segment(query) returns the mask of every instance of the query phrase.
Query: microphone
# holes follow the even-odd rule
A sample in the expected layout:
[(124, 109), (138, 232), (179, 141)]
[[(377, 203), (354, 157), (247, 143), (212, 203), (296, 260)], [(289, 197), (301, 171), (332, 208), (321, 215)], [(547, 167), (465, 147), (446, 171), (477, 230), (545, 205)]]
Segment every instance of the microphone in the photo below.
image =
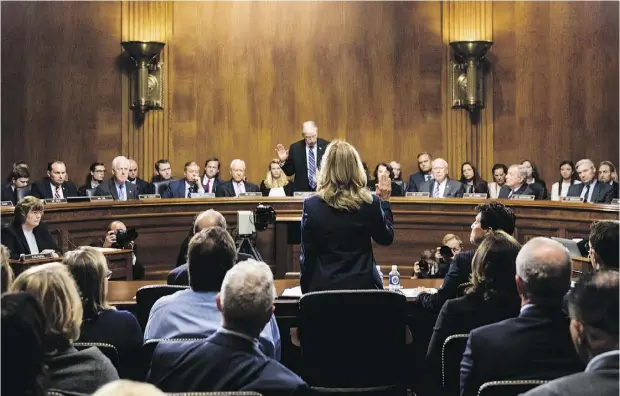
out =
[(79, 247), (69, 239), (60, 229), (56, 228), (53, 230), (57, 232), (62, 236), (63, 240), (64, 240), (68, 242), (72, 249), (73, 251)]

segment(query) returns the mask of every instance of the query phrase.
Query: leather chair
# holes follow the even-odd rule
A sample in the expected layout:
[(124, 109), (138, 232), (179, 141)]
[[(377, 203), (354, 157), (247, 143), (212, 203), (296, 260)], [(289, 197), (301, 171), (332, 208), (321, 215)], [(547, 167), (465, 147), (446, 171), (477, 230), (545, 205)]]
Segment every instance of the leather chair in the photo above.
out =
[(484, 383), (479, 389), (478, 396), (518, 396), (549, 381), (532, 379), (533, 380), (515, 380), (495, 381)]
[(456, 334), (448, 337), (444, 342), (442, 349), (442, 378), (443, 394), (453, 394), (458, 395), (460, 390), (460, 365), (466, 346), (469, 334)]
[(311, 388), (312, 394), (383, 395), (406, 395), (405, 355), (406, 345), (406, 299), (403, 294), (384, 290), (340, 290), (315, 292), (304, 294), (299, 301), (299, 326), (303, 371), (303, 377)]
[(153, 193), (162, 195), (163, 193), (167, 188), (169, 184), (172, 179), (170, 180), (162, 181), (158, 182), (154, 182), (152, 183)]
[(151, 308), (158, 299), (164, 296), (170, 295), (178, 291), (187, 289), (190, 286), (164, 285), (148, 285), (138, 289), (136, 293), (136, 317), (144, 332)]
[(16, 192), (17, 198), (17, 202), (18, 202), (25, 197), (31, 195), (31, 186), (29, 183), (27, 186), (21, 187), (17, 187)]
[(72, 345), (78, 350), (83, 350), (92, 347), (96, 347), (107, 357), (108, 357), (114, 366), (114, 367), (118, 369), (119, 363), (119, 359), (118, 352), (115, 346), (107, 343), (89, 342), (76, 342)]

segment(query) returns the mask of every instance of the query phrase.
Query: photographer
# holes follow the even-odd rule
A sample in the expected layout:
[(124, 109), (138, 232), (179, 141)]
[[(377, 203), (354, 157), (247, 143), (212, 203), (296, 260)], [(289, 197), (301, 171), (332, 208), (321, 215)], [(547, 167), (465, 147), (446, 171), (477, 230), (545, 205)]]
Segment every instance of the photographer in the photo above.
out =
[(123, 235), (119, 239), (119, 235), (127, 233), (127, 227), (120, 221), (113, 221), (108, 225), (107, 234), (102, 247), (108, 248), (125, 249), (133, 250), (133, 280), (137, 280), (143, 278), (144, 274), (144, 267), (139, 262), (136, 257), (137, 247), (134, 240), (137, 235), (135, 235), (133, 239), (126, 241), (127, 236)]
[(431, 269), (436, 267), (437, 263), (435, 256), (435, 254), (432, 250), (428, 249), (423, 251), (420, 260), (414, 263), (414, 273), (411, 279), (428, 279), (433, 277), (431, 274)]

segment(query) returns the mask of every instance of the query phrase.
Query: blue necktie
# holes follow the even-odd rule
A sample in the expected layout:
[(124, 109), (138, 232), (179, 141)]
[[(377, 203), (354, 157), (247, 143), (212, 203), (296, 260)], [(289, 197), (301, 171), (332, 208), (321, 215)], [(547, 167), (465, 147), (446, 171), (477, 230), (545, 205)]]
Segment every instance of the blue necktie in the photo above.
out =
[(124, 184), (120, 185), (119, 186), (119, 200), (123, 201), (126, 200), (124, 186)]
[(308, 172), (309, 186), (313, 189), (317, 188), (316, 187), (316, 164), (314, 150), (313, 148), (310, 148), (308, 152)]

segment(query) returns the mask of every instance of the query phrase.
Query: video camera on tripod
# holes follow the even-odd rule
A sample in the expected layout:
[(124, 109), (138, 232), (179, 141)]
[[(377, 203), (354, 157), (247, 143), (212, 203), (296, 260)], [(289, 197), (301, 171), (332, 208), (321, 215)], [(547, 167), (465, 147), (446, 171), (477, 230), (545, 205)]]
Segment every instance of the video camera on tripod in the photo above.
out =
[(237, 236), (236, 238), (237, 252), (246, 253), (251, 255), (258, 261), (263, 261), (261, 256), (256, 247), (256, 242), (257, 232), (265, 231), (270, 224), (274, 224), (276, 219), (276, 212), (271, 206), (267, 206), (261, 203), (252, 211), (238, 211), (237, 220)]

